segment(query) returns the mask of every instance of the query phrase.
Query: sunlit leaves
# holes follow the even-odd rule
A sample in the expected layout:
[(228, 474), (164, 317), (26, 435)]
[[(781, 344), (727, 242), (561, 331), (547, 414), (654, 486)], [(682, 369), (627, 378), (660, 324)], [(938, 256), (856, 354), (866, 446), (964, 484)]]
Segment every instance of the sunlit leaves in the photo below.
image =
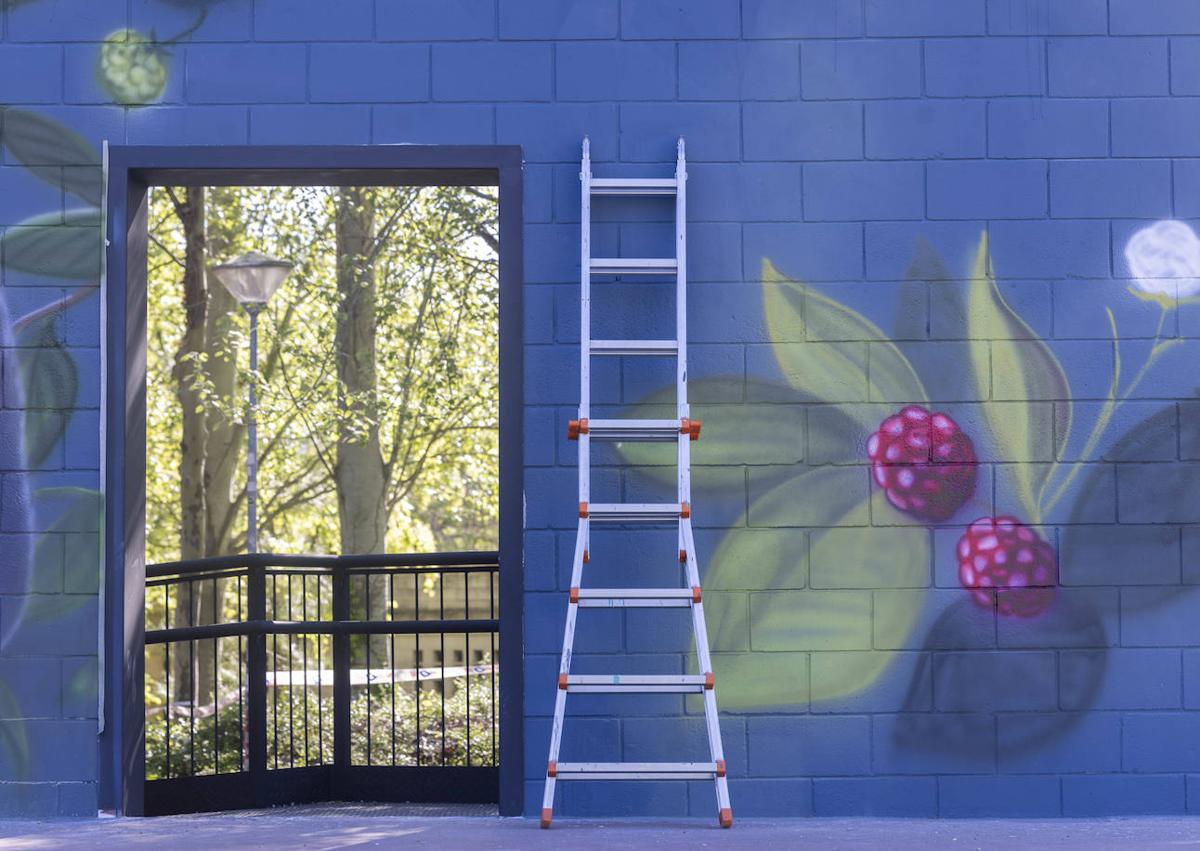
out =
[[(495, 190), (470, 187), (405, 187), (375, 190), (377, 241), (377, 406), (339, 406), (334, 340), (339, 301), (335, 278), (333, 190), (320, 186), (209, 190), (208, 211), (210, 262), (220, 262), (250, 249), (293, 261), (294, 271), (260, 316), (259, 425), (261, 462), (260, 507), (262, 546), (279, 551), (337, 552), (339, 524), (332, 477), (339, 423), (361, 434), (376, 426), (396, 476), (388, 497), (392, 518), (388, 549), (465, 549), (494, 547), (497, 494), (496, 327), (498, 288), (496, 256), (487, 239), (495, 237)], [(156, 478), (148, 503), (148, 551), (167, 559), (175, 553), (178, 520), (178, 413), (172, 373), (182, 314), (180, 277), (184, 243), (171, 207), (157, 190), (151, 203), (150, 298), (148, 321), (148, 448)], [(245, 420), (247, 372), (245, 313), (237, 308), (209, 342), (202, 362), (180, 370), (200, 391), (208, 417), (236, 424)], [(237, 390), (231, 395), (218, 391), (204, 374), (217, 361), (238, 365)], [(244, 487), (244, 451), (238, 442), (234, 492)], [(244, 514), (235, 523), (235, 546), (244, 527)]]

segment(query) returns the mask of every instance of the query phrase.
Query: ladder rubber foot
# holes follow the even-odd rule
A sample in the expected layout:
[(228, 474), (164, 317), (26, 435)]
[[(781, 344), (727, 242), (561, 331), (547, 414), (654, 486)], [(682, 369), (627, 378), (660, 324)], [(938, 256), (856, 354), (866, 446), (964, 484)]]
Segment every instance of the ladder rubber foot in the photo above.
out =
[(552, 818), (552, 810), (549, 808), (543, 808), (541, 812), (540, 823), (540, 827), (545, 830), (551, 826)]
[[(719, 823), (722, 828), (729, 828), (732, 826), (733, 820), (731, 808), (721, 808), (719, 815)], [(544, 814), (548, 811), (543, 811), (543, 827), (548, 825), (548, 817)]]

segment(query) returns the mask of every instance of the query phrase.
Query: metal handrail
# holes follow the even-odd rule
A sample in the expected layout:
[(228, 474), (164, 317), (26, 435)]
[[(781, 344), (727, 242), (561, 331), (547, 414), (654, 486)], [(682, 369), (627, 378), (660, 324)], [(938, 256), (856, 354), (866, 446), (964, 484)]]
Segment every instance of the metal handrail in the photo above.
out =
[(179, 576), (202, 572), (213, 572), (260, 567), (267, 568), (319, 568), (352, 570), (399, 567), (498, 567), (500, 554), (496, 551), (470, 552), (343, 555), (307, 555), (260, 553), (209, 557), (201, 559), (166, 562), (146, 565), (146, 578)]

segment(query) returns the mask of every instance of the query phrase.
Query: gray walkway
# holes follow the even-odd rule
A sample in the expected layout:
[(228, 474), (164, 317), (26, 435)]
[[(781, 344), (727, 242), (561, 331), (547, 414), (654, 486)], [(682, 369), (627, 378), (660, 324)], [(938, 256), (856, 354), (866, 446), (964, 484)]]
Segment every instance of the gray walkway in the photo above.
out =
[(1200, 848), (1200, 818), (1149, 818), (1094, 820), (966, 820), (956, 821), (857, 819), (740, 820), (731, 831), (723, 831), (706, 821), (559, 821), (551, 831), (540, 831), (535, 821), (499, 818), (493, 815), (461, 815), (462, 809), (420, 806), (328, 805), (208, 815), (77, 821), (34, 821), (0, 820), (0, 849), (202, 849), (267, 848), (340, 849), (344, 848), (551, 849), (577, 851), (614, 848), (767, 849), (897, 849), (901, 851), (936, 851), (940, 849), (1177, 849)]

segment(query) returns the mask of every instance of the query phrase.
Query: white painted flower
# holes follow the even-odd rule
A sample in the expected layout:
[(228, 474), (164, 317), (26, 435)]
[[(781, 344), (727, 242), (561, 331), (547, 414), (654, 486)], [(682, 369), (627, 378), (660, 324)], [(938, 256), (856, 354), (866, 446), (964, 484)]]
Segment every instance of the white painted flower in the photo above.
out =
[(1136, 288), (1151, 298), (1183, 298), (1200, 294), (1200, 239), (1188, 224), (1174, 220), (1163, 220), (1137, 231), (1129, 240), (1125, 249), (1125, 257)]

